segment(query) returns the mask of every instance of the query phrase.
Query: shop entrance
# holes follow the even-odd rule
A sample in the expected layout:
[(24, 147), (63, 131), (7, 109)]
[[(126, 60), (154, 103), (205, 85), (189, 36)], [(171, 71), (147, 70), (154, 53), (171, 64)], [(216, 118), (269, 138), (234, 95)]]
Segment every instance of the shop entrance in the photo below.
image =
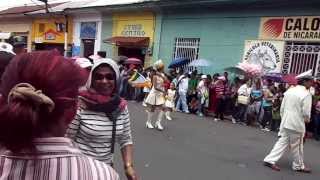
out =
[(143, 66), (144, 62), (145, 56), (143, 52), (145, 50), (141, 47), (119, 47), (118, 50), (118, 55), (121, 56), (125, 56), (129, 58), (137, 58), (141, 60), (143, 64), (142, 64)]
[(82, 40), (83, 46), (83, 50), (84, 48), (83, 55), (84, 57), (88, 57), (94, 54), (94, 48), (95, 40), (93, 39), (84, 39)]

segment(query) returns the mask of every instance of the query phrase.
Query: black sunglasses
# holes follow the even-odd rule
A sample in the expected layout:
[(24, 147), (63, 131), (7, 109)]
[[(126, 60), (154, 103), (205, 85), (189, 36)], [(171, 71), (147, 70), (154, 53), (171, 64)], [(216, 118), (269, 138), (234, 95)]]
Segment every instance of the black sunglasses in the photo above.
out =
[(95, 74), (93, 78), (95, 79), (93, 80), (101, 80), (105, 79), (110, 80), (115, 80), (115, 76), (112, 74)]

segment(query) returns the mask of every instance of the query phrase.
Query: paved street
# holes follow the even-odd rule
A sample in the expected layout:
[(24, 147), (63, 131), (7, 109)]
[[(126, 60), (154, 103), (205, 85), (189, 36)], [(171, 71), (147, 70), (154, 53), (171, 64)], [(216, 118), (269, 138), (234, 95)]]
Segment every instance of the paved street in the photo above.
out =
[[(293, 172), (290, 168), (290, 158), (287, 154), (279, 163), (280, 167), (282, 168), (280, 172), (275, 172), (263, 166), (261, 161), (270, 150), (276, 140), (276, 134), (271, 132), (264, 132), (255, 128), (231, 124), (229, 121), (223, 122), (213, 122), (212, 118), (200, 118), (194, 115), (189, 115), (178, 113), (173, 114), (175, 121), (163, 121), (166, 128), (163, 132), (147, 129), (144, 126), (146, 118), (146, 114), (143, 107), (139, 104), (134, 102), (129, 102), (129, 109), (131, 114), (133, 133), (135, 141), (135, 162), (136, 168), (139, 173), (140, 179), (145, 180), (209, 180), (213, 179), (220, 180), (230, 180), (234, 179), (239, 180), (293, 180), (297, 179), (312, 180), (320, 179), (320, 158), (318, 153), (320, 152), (320, 143), (310, 139), (305, 145), (305, 161), (307, 165), (311, 166), (313, 170), (313, 174), (301, 174)], [(122, 168), (122, 163), (117, 163), (116, 169), (123, 174)], [(116, 161), (120, 162), (119, 152)], [(125, 179), (123, 175), (122, 179)]]

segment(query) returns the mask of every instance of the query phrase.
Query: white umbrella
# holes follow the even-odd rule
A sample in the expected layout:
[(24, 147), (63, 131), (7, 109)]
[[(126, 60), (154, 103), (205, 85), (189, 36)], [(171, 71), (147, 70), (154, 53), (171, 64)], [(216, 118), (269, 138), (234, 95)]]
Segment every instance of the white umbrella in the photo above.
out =
[(207, 61), (209, 60), (203, 59), (198, 59), (193, 61), (187, 66), (198, 67), (207, 67), (211, 66), (211, 62)]

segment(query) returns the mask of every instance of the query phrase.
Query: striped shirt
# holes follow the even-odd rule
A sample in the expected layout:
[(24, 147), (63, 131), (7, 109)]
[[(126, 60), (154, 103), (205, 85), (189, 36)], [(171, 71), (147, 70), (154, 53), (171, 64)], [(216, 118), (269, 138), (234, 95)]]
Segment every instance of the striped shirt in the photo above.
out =
[(223, 83), (218, 83), (213, 87), (215, 87), (215, 91), (217, 98), (219, 98), (225, 94), (226, 87), (225, 86)]
[(118, 174), (109, 166), (99, 161), (93, 159), (84, 155), (72, 145), (70, 139), (61, 137), (54, 137), (50, 138), (39, 138), (33, 141), (37, 149), (36, 154), (32, 154), (25, 152), (17, 154), (7, 150), (1, 151), (0, 162), (0, 180), (61, 180), (59, 179), (68, 180), (119, 180)]
[[(77, 146), (83, 153), (100, 161), (110, 164), (113, 162), (113, 155), (111, 152), (112, 128), (113, 122), (107, 117), (105, 113), (92, 111), (80, 108), (78, 111), (74, 121), (70, 125), (67, 131), (67, 136), (70, 137)], [(116, 117), (116, 141), (122, 149), (125, 145), (133, 144), (132, 139), (131, 133), (129, 113), (127, 107)]]

